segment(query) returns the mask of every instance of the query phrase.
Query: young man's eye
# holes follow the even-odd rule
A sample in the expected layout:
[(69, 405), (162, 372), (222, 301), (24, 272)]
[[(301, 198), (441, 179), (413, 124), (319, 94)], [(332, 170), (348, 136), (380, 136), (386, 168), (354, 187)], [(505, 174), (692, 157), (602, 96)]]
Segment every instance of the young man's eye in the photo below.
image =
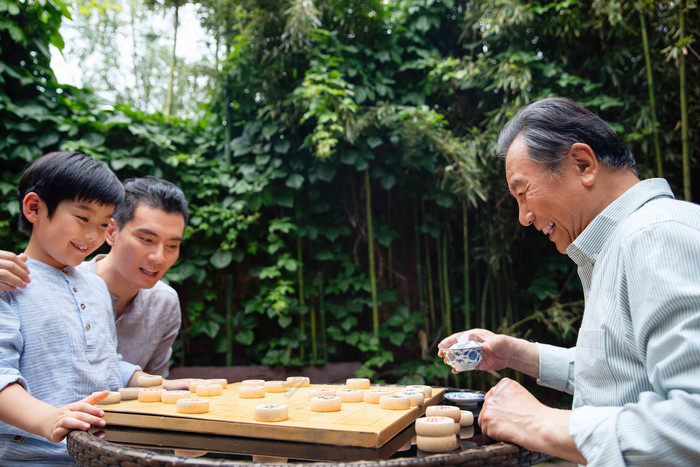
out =
[(166, 246), (168, 247), (167, 248), (171, 250), (175, 250), (179, 249), (179, 244), (170, 244)]

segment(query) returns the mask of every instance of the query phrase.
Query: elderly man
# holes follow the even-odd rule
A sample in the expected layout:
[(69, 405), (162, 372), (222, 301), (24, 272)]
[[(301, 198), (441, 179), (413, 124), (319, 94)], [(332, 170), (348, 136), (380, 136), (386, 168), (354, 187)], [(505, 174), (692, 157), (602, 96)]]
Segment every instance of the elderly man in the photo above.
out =
[(498, 143), (500, 155), (505, 155), (506, 176), (510, 192), (517, 199), (520, 223), (542, 232), (576, 263), (585, 294), (585, 309), (576, 347), (566, 349), (475, 329), (453, 335), (440, 342), (439, 349), (453, 345), (461, 333), (483, 343), (484, 354), (478, 370), (511, 368), (537, 378), (537, 383), (574, 394), (572, 411), (546, 407), (515, 381), (503, 379), (487, 393), (479, 419), (482, 430), (492, 438), (516, 443), (530, 449), (588, 465), (700, 465), (700, 208), (694, 204), (675, 200), (665, 179), (639, 180), (633, 170), (634, 156), (603, 120), (570, 100), (549, 97), (526, 106), (503, 128)]

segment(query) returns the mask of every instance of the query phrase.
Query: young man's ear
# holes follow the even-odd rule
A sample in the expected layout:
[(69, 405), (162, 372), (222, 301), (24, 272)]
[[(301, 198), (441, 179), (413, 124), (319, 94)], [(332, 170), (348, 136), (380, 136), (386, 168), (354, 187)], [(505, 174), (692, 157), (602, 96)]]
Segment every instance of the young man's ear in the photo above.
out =
[(109, 246), (112, 247), (114, 243), (114, 239), (118, 231), (119, 230), (115, 221), (114, 218), (111, 218), (108, 224), (106, 232), (106, 241)]
[(25, 196), (22, 203), (22, 211), (24, 216), (30, 223), (35, 224), (39, 219), (40, 213), (42, 209), (46, 209), (46, 205), (37, 193), (33, 192), (28, 192)]

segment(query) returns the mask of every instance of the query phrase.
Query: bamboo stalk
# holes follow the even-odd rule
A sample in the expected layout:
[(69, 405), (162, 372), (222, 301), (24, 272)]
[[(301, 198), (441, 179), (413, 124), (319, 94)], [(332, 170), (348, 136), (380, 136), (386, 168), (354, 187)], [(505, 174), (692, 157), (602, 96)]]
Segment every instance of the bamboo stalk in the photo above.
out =
[(309, 310), (310, 314), (310, 330), (311, 336), (312, 356), (314, 361), (316, 361), (318, 357), (317, 341), (316, 322), (315, 309), (313, 305), (311, 305)]
[[(299, 235), (297, 238), (297, 262), (298, 284), (299, 304), (303, 307), (305, 303), (304, 294), (303, 260), (302, 240)], [(304, 336), (305, 330), (305, 315), (303, 312), (300, 316), (300, 322), (299, 326), (300, 334), (300, 341), (299, 345), (300, 351), (300, 357), (303, 361), (305, 357), (305, 348), (303, 340), (301, 337)]]
[[(430, 320), (431, 324), (435, 325), (435, 309), (434, 290), (432, 276), (432, 267), (430, 257), (430, 244), (428, 236), (426, 234), (425, 239), (425, 246), (426, 268), (428, 283), (428, 295), (430, 310)], [(425, 205), (422, 199), (421, 202), (421, 206), (424, 220), (426, 218), (425, 211)]]
[(437, 268), (438, 276), (437, 278), (440, 303), (441, 319), (441, 328), (445, 329), (444, 325), (445, 307), (445, 297), (444, 288), (443, 271), (442, 240), (442, 233), (440, 233), (436, 240), (436, 248)]
[(377, 296), (376, 276), (375, 272), (374, 241), (372, 221), (371, 195), (369, 169), (370, 168), (366, 168), (364, 177), (366, 196), (366, 207), (367, 225), (368, 243), (369, 269), (371, 290), (372, 302), (373, 331), (373, 335), (378, 344), (379, 334), (379, 318)]
[[(469, 261), (470, 257), (469, 252), (469, 239), (468, 216), (467, 201), (463, 198), (462, 205), (463, 239), (464, 261), (464, 329), (467, 330), (471, 329), (470, 298), (470, 276)], [(471, 388), (473, 384), (472, 376), (472, 372), (468, 372), (466, 376), (466, 387)]]
[(176, 62), (176, 51), (177, 39), (179, 24), (179, 8), (180, 6), (177, 2), (174, 6), (175, 10), (174, 13), (174, 31), (170, 69), (169, 82), (166, 99), (166, 115), (172, 115), (173, 105), (173, 98), (174, 78)]
[[(393, 288), (394, 284), (393, 269), (393, 249), (390, 243), (387, 249), (388, 251), (388, 273), (390, 288)], [(391, 196), (391, 191), (387, 191), (387, 219), (390, 225), (391, 223), (391, 213), (392, 209)]]
[(449, 226), (446, 221), (445, 232), (445, 237), (443, 243), (443, 274), (445, 297), (444, 319), (446, 326), (446, 331), (447, 335), (452, 335), (452, 326), (451, 305), (449, 281), (448, 266), (448, 244)]
[(647, 79), (649, 104), (652, 121), (652, 131), (654, 143), (657, 171), (657, 177), (663, 177), (663, 171), (660, 144), (659, 140), (658, 123), (656, 111), (655, 93), (654, 93), (652, 69), (648, 38), (646, 28), (646, 22), (643, 9), (639, 7), (639, 13), (643, 46)]
[[(688, 109), (687, 96), (685, 51), (681, 49), (680, 54), (679, 76), (680, 74), (680, 96), (681, 118), (682, 167), (683, 171), (684, 200), (688, 201), (692, 201), (689, 154), (688, 135)], [(687, 2), (680, 0), (679, 5), (680, 14), (679, 23), (679, 35), (681, 41), (685, 38), (685, 10)]]
[(326, 323), (324, 301), (324, 286), (323, 275), (320, 271), (318, 274), (319, 280), (319, 290), (318, 294), (319, 298), (319, 312), (320, 318), (321, 336), (321, 340), (323, 359), (326, 363), (328, 360), (327, 337), (326, 328)]
[(470, 281), (469, 258), (469, 235), (466, 199), (462, 201), (462, 215), (464, 262), (464, 329), (471, 329), (470, 308)]
[[(416, 258), (416, 271), (418, 295), (418, 304), (419, 308), (425, 317), (425, 300), (423, 286), (422, 259), (421, 258), (421, 237), (418, 210), (418, 200), (416, 197), (414, 207), (414, 230), (415, 236)], [(429, 317), (426, 317), (425, 324), (425, 328), (426, 336), (429, 336), (430, 324)]]
[(490, 275), (491, 274), (487, 273), (484, 283), (482, 291), (481, 304), (481, 314), (480, 327), (485, 330), (486, 327), (486, 301), (488, 294), (488, 290), (490, 283)]
[(233, 362), (233, 284), (233, 274), (227, 273), (225, 277), (225, 284), (226, 290), (225, 294), (226, 306), (225, 327), (226, 327), (227, 348), (225, 360), (226, 360), (226, 366), (232, 366)]

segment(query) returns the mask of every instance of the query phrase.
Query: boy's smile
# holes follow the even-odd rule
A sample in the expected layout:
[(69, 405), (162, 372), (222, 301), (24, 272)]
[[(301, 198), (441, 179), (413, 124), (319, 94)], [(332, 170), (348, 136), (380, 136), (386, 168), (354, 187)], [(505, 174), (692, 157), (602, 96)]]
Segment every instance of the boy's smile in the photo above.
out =
[(46, 206), (36, 194), (30, 193), (27, 197), (37, 197), (26, 200), (32, 207), (33, 215), (27, 217), (33, 224), (32, 233), (26, 252), (29, 257), (58, 268), (62, 268), (68, 265), (77, 266), (90, 254), (103, 244), (108, 224), (114, 209), (113, 205), (103, 205), (93, 201), (64, 201), (58, 204), (51, 218), (48, 217)]

